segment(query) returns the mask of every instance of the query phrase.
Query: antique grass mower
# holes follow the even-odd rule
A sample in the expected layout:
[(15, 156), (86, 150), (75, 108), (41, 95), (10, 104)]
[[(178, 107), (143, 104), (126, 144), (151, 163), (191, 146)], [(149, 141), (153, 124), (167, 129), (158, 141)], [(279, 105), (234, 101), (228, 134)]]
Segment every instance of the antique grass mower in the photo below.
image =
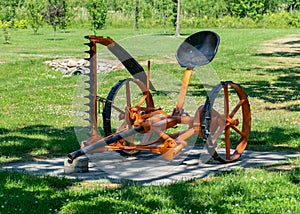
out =
[[(116, 151), (125, 156), (132, 156), (142, 152), (160, 154), (164, 160), (172, 160), (188, 145), (187, 140), (196, 136), (203, 139), (204, 146), (213, 158), (223, 163), (227, 163), (235, 161), (241, 156), (247, 145), (250, 133), (251, 119), (249, 102), (246, 95), (241, 86), (231, 81), (225, 81), (215, 85), (207, 96), (205, 104), (198, 107), (193, 116), (184, 112), (184, 105), (190, 79), (194, 68), (210, 63), (216, 55), (220, 39), (216, 33), (209, 31), (202, 31), (194, 34), (185, 39), (179, 47), (176, 54), (177, 60), (181, 67), (185, 67), (180, 90), (173, 112), (169, 114), (161, 108), (156, 107), (151, 93), (156, 90), (150, 79), (150, 65), (149, 61), (147, 71), (125, 50), (117, 43), (109, 37), (105, 38), (101, 36), (85, 36), (90, 42), (85, 44), (90, 47), (89, 68), (90, 72), (86, 74), (89, 78), (86, 83), (89, 94), (84, 97), (88, 99), (87, 107), (89, 130), (89, 137), (81, 143), (81, 149), (68, 154), (68, 159), (70, 163), (77, 157), (87, 154), (93, 154), (108, 151)], [(103, 128), (105, 137), (99, 135), (97, 121), (98, 116), (97, 105), (100, 99), (97, 95), (97, 70), (96, 47), (98, 43), (105, 46), (118, 58), (133, 77), (119, 81), (111, 90), (105, 99), (101, 98), (104, 103), (103, 114)], [(141, 96), (137, 99), (133, 99), (131, 89), (132, 84), (139, 89)], [(218, 110), (214, 105), (217, 97), (222, 99), (222, 111)], [(173, 133), (174, 127), (183, 124), (188, 128)], [(122, 96), (126, 102), (117, 105), (117, 96)], [(116, 119), (119, 123), (112, 123)], [(234, 98), (233, 102), (229, 99)]]

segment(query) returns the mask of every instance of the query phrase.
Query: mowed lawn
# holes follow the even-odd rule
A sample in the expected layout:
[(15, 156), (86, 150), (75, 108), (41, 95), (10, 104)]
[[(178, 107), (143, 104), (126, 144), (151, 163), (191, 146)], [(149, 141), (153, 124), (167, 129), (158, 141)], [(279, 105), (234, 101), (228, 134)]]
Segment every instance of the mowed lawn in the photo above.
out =
[[(299, 212), (299, 161), (295, 160), (287, 163), (287, 170), (275, 169), (239, 170), (203, 181), (199, 180), (160, 187), (142, 187), (131, 184), (116, 185), (97, 183), (91, 183), (46, 177), (34, 177), (16, 173), (0, 172), (0, 212), (29, 212), (33, 206), (35, 212), (94, 213), (200, 213), (231, 212), (242, 213), (255, 212), (276, 213)], [(87, 41), (83, 37), (91, 32), (83, 29), (72, 29), (66, 33), (59, 32), (54, 41), (51, 29), (43, 28), (37, 36), (29, 30), (11, 30), (11, 44), (3, 44), (4, 39), (0, 37), (0, 154), (0, 164), (61, 156), (80, 147), (74, 132), (74, 115), (72, 108), (74, 94), (79, 76), (64, 77), (60, 72), (52, 70), (43, 63), (47, 60), (73, 58), (81, 59), (87, 56), (84, 52), (88, 48), (82, 44)], [(252, 116), (252, 131), (247, 149), (265, 151), (273, 151), (299, 153), (300, 143), (300, 107), (299, 81), (300, 77), (299, 63), (280, 63), (278, 59), (289, 62), (299, 61), (299, 51), (291, 53), (284, 51), (264, 52), (262, 45), (269, 41), (291, 34), (300, 34), (299, 29), (274, 30), (276, 29), (212, 29), (220, 35), (221, 41), (218, 53), (208, 69), (214, 72), (212, 82), (219, 80), (231, 80), (240, 84), (249, 96)], [(160, 40), (167, 46), (175, 45), (173, 36), (163, 34), (157, 29), (134, 31), (130, 29), (105, 29), (98, 34), (111, 37), (117, 41), (122, 41), (124, 48), (133, 46), (131, 54), (141, 61), (149, 59), (154, 60), (153, 71), (158, 70), (180, 79), (183, 72), (179, 65), (175, 63), (175, 52), (169, 52), (166, 60), (160, 60), (165, 52), (155, 41)], [(199, 96), (198, 104), (204, 103), (206, 94), (201, 84), (203, 76), (195, 75), (191, 81), (190, 92)], [(98, 92), (106, 94), (120, 77), (110, 72)], [(183, 30), (179, 42), (199, 29)], [(130, 77), (127, 72), (122, 71), (120, 78)], [(146, 38), (137, 45), (137, 38)], [(299, 43), (300, 37), (290, 42)], [(185, 191), (185, 196), (178, 193)]]

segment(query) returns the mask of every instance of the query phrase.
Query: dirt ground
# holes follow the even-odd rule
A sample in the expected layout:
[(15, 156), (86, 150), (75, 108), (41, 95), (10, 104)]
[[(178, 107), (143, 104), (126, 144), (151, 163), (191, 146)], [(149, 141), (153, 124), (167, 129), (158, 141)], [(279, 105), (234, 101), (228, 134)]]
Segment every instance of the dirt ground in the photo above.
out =
[(268, 61), (272, 61), (272, 65), (268, 66), (268, 68), (278, 69), (279, 68), (299, 68), (300, 71), (300, 34), (291, 34), (278, 39), (268, 41), (268, 42), (263, 43), (258, 51), (263, 53), (259, 55), (263, 56), (268, 57)]

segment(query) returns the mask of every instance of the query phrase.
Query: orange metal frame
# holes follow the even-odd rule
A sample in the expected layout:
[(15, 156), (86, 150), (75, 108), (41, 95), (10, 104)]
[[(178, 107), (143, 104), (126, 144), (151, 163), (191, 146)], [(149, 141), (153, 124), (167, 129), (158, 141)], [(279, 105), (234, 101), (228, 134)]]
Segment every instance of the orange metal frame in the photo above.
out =
[[(80, 152), (68, 154), (69, 159), (71, 160), (84, 153), (94, 153), (106, 151), (117, 151), (121, 150), (132, 151), (148, 151), (161, 154), (164, 159), (170, 160), (176, 157), (187, 144), (186, 140), (196, 134), (202, 137), (202, 130), (201, 119), (203, 110), (203, 106), (199, 107), (194, 117), (183, 114), (183, 108), (189, 83), (193, 70), (192, 68), (186, 68), (184, 73), (180, 90), (177, 102), (172, 114), (170, 115), (160, 109), (155, 108), (149, 88), (150, 86), (150, 63), (148, 63), (147, 77), (147, 81), (146, 85), (140, 82), (143, 88), (143, 95), (135, 106), (127, 106), (124, 117), (124, 121), (133, 127), (132, 131), (126, 130), (119, 130), (111, 135), (104, 138), (98, 135), (97, 118), (97, 96), (97, 71), (96, 48), (97, 43), (110, 47), (114, 46), (114, 42), (110, 37), (106, 38), (99, 36), (87, 36), (86, 38), (90, 40), (90, 51), (87, 52), (90, 54), (90, 68), (91, 70), (90, 77), (93, 83), (90, 97), (94, 105), (92, 109), (94, 113), (91, 117), (92, 124), (91, 137), (82, 143)], [(243, 104), (243, 102), (248, 102), (247, 97), (241, 97), (241, 100), (230, 113), (229, 110), (228, 83), (223, 87), (224, 93), (224, 114), (220, 114), (213, 110), (211, 111), (215, 119), (211, 120), (217, 124), (219, 119), (225, 117), (225, 123), (217, 126), (221, 127), (219, 132), (214, 137), (218, 138), (224, 130), (225, 136), (226, 158), (225, 162), (229, 162), (237, 159), (244, 150), (247, 144), (249, 135), (248, 131), (240, 130), (236, 127), (240, 121), (232, 119), (235, 114)], [(158, 134), (159, 138), (155, 140), (142, 142), (136, 146), (132, 139), (129, 145), (125, 142), (125, 138), (119, 134), (124, 133), (130, 137), (138, 132), (145, 134), (151, 132)], [(230, 146), (230, 129), (234, 129), (241, 136), (241, 140), (238, 145), (234, 154), (235, 155), (231, 155)], [(179, 124), (187, 124), (189, 128), (187, 130), (167, 135), (164, 131)], [(242, 113), (245, 115), (250, 115), (250, 109)], [(237, 90), (241, 90), (233, 84), (231, 86)], [(141, 107), (146, 101), (148, 107)], [(102, 142), (108, 143), (108, 145), (100, 146)], [(127, 103), (131, 103), (131, 101), (127, 99)], [(216, 142), (216, 139), (211, 140)], [(128, 99), (130, 96), (127, 94)]]

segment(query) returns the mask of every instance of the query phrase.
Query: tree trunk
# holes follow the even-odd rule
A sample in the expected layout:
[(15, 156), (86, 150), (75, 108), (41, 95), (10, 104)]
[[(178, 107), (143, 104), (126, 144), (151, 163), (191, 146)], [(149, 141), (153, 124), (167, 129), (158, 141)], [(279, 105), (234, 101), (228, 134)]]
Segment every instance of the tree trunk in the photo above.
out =
[(175, 34), (176, 38), (178, 36), (180, 36), (180, 0), (177, 0), (177, 11), (176, 26)]
[(139, 0), (136, 0), (135, 5), (135, 28), (137, 31), (139, 27), (138, 23), (139, 15)]

